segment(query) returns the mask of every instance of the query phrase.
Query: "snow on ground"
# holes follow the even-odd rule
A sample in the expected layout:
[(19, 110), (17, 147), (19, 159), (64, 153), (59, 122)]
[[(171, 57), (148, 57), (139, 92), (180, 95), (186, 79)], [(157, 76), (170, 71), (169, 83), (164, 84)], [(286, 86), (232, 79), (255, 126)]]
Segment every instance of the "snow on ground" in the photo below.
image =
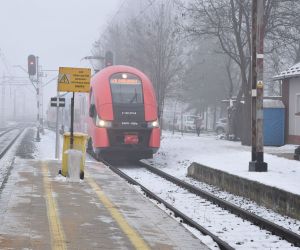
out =
[[(201, 134), (199, 138), (193, 134), (174, 134), (164, 131), (162, 137), (161, 148), (151, 161), (156, 164), (163, 170), (186, 181), (187, 168), (193, 161), (216, 168), (251, 179), (260, 181), (268, 185), (270, 185), (300, 194), (300, 187), (296, 180), (300, 178), (300, 162), (289, 160), (265, 153), (265, 161), (268, 163), (269, 171), (265, 173), (258, 173), (248, 172), (248, 166), (251, 155), (251, 147), (241, 146), (240, 142), (236, 142), (221, 140), (214, 135)], [(258, 215), (263, 216), (268, 219), (275, 222), (279, 221), (282, 226), (299, 234), (299, 221), (281, 216), (259, 207), (246, 200), (246, 209), (258, 211)], [(55, 133), (49, 130), (45, 130), (45, 134), (41, 136), (41, 142), (36, 143), (37, 150), (36, 159), (54, 159), (55, 139)], [(266, 147), (266, 152), (273, 153), (293, 153), (295, 145), (286, 145), (282, 147)], [(226, 199), (233, 200), (240, 204), (244, 204), (245, 201), (229, 194), (220, 192), (220, 195), (226, 196)], [(87, 160), (93, 160), (91, 157), (87, 156)], [(61, 148), (60, 152), (62, 152), (62, 137), (61, 140)], [(215, 189), (211, 191), (215, 194)], [(187, 205), (187, 200), (183, 204)]]
[[(293, 193), (300, 194), (300, 162), (294, 160), (290, 160), (270, 154), (271, 153), (293, 153), (296, 145), (286, 145), (282, 147), (265, 147), (265, 160), (268, 164), (268, 172), (249, 172), (248, 168), (251, 157), (251, 148), (247, 146), (242, 146), (240, 142), (227, 141), (219, 139), (214, 135), (201, 134), (199, 138), (193, 134), (182, 134), (177, 133), (173, 134), (164, 130), (162, 137), (161, 146), (159, 151), (151, 162), (159, 165), (164, 170), (177, 177), (182, 179), (186, 176), (188, 167), (193, 162), (195, 162), (249, 179), (258, 181), (267, 185), (274, 186)], [(44, 134), (41, 135), (41, 142), (36, 142), (37, 152), (34, 158), (39, 159), (55, 159), (55, 132), (45, 129)], [(61, 158), (63, 140), (61, 135), (60, 140), (60, 160)], [(92, 158), (87, 155), (87, 160), (93, 160)]]
[[(35, 143), (37, 150), (35, 156), (36, 159), (43, 160), (48, 160), (55, 159), (55, 153), (56, 139), (56, 135), (53, 131), (48, 129), (44, 129), (44, 131), (41, 135), (41, 141)], [(60, 161), (62, 159), (63, 145), (63, 137), (64, 136), (60, 135), (59, 150), (59, 157)], [(88, 155), (86, 155), (86, 160), (91, 161), (93, 161), (93, 158)]]
[[(271, 153), (293, 153), (296, 145), (286, 145), (282, 147), (265, 147), (265, 160), (268, 164), (268, 172), (248, 172), (249, 161), (251, 160), (251, 148), (247, 146), (242, 146), (240, 142), (227, 141), (219, 139), (214, 135), (201, 134), (199, 138), (193, 134), (183, 134), (177, 133), (173, 134), (167, 131), (163, 131), (161, 146), (159, 151), (151, 162), (160, 165), (162, 169), (177, 177), (182, 179), (186, 176), (188, 167), (193, 162), (195, 162), (249, 179), (258, 181), (267, 185), (274, 186), (293, 193), (300, 194), (300, 162), (294, 160), (290, 160), (270, 154)], [(45, 129), (44, 134), (41, 135), (41, 142), (36, 143), (37, 151), (35, 158), (40, 159), (55, 159), (55, 132)], [(61, 158), (63, 140), (61, 135), (60, 140), (60, 160)], [(87, 160), (93, 160), (92, 158), (87, 155)]]
[[(56, 135), (53, 131), (46, 129), (45, 128), (43, 133), (41, 133), (41, 140), (40, 142), (36, 142), (35, 144), (37, 148), (37, 151), (35, 155), (35, 158), (40, 160), (44, 160), (55, 159), (55, 149)], [(63, 142), (62, 138), (60, 138), (60, 158), (61, 160), (61, 155)]]
[[(248, 221), (241, 218), (207, 200), (187, 191), (184, 189), (142, 168), (130, 168), (128, 167), (121, 170), (140, 183), (164, 200), (175, 207), (183, 213), (187, 215), (199, 224), (226, 242), (235, 249), (298, 249), (279, 237), (274, 235), (267, 231), (262, 229)], [(284, 226), (288, 229), (288, 224)]]
[[(5, 178), (13, 162), (14, 157), (16, 154), (18, 147), (20, 144), (25, 134), (25, 132), (23, 132), (23, 134), (17, 139), (15, 143), (8, 151), (4, 156), (4, 157), (0, 159), (0, 186), (3, 185), (3, 181)], [(1, 137), (0, 140), (0, 150), (1, 152), (4, 148), (4, 147), (8, 145), (11, 140), (11, 139), (15, 137), (19, 131), (17, 130), (15, 130), (7, 134), (6, 138)], [(6, 142), (3, 141), (3, 139), (6, 139)]]
[(293, 153), (296, 145), (286, 145), (282, 147), (265, 147), (265, 160), (268, 164), (268, 172), (248, 172), (249, 161), (251, 160), (251, 148), (247, 146), (242, 146), (240, 142), (227, 141), (218, 139), (215, 135), (200, 134), (200, 138), (193, 134), (182, 134), (177, 133), (173, 134), (165, 130), (162, 136), (161, 147), (159, 151), (151, 162), (160, 165), (163, 170), (182, 179), (186, 176), (188, 167), (193, 162), (195, 162), (236, 175), (263, 183), (267, 185), (276, 187), (293, 193), (300, 194), (300, 162), (294, 160), (290, 160), (270, 154), (268, 153)]

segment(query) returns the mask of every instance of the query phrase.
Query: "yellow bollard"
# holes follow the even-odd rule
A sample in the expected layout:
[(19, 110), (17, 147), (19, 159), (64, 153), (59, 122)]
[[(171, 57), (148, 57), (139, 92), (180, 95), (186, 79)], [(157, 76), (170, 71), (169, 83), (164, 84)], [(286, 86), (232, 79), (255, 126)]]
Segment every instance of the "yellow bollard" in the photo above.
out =
[[(87, 135), (83, 133), (79, 133), (77, 132), (73, 134), (74, 138), (73, 149), (78, 150), (82, 152), (82, 155), (80, 167), (80, 179), (83, 179), (84, 177), (85, 156), (86, 154), (86, 145)], [(68, 154), (65, 152), (70, 149), (70, 133), (68, 132), (64, 134), (63, 148), (62, 159), (62, 169), (60, 172), (65, 178), (68, 174)]]

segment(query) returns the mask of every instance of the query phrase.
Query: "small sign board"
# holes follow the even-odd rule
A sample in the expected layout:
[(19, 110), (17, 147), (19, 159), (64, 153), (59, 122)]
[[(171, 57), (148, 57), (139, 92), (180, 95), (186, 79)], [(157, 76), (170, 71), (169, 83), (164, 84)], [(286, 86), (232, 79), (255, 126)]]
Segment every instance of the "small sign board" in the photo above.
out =
[(89, 92), (90, 88), (91, 69), (87, 68), (76, 68), (64, 67), (60, 67), (59, 69), (58, 84), (58, 91), (65, 92)]
[(61, 98), (53, 97), (51, 99), (51, 107), (65, 107), (65, 98)]

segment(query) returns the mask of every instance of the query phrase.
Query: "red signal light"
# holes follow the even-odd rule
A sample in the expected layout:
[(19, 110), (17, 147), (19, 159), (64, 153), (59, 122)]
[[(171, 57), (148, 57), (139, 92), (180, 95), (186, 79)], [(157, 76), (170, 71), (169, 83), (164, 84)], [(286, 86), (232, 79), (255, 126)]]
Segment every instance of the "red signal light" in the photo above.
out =
[(36, 57), (33, 55), (29, 55), (28, 58), (28, 74), (31, 76), (36, 74)]

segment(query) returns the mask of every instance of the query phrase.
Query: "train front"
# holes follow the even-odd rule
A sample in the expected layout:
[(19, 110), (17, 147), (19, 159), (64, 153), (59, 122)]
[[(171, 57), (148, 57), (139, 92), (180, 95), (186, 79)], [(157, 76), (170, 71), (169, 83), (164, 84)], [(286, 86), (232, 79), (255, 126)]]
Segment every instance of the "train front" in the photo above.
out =
[(134, 159), (139, 159), (152, 158), (154, 153), (157, 151), (160, 145), (160, 131), (157, 110), (157, 104), (154, 89), (148, 77), (138, 70), (134, 68), (125, 66), (111, 66), (96, 74), (92, 81), (92, 88), (90, 96), (90, 114), (91, 120), (89, 123), (89, 132), (91, 136), (92, 144), (95, 153), (102, 158), (123, 157)]

